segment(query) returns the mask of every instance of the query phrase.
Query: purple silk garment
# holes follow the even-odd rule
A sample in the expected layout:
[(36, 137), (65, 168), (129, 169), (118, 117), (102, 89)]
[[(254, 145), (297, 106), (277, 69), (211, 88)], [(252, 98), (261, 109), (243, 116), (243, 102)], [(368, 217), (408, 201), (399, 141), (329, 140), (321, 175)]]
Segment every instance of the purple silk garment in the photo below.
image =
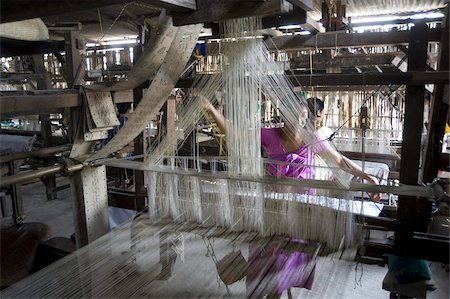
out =
[[(255, 245), (249, 245), (249, 260), (251, 264), (247, 272), (246, 285), (248, 298), (262, 298), (266, 296), (269, 298), (276, 298), (280, 297), (282, 293), (290, 288), (302, 288), (311, 289), (314, 280), (315, 266), (316, 262), (310, 254), (299, 252), (285, 252), (284, 249), (269, 247), (265, 248)], [(305, 241), (299, 240), (291, 240), (291, 242), (300, 243), (305, 243)]]
[[(257, 298), (267, 295), (270, 297), (278, 297), (286, 290), (292, 287), (311, 289), (313, 283), (315, 271), (315, 262), (310, 254), (299, 252), (286, 253), (283, 249), (267, 248), (263, 250), (257, 247), (249, 246), (249, 260), (253, 260), (252, 267), (249, 268), (247, 275), (247, 296)], [(261, 128), (261, 144), (270, 159), (285, 162), (304, 165), (278, 165), (274, 163), (269, 164), (268, 171), (270, 175), (280, 177), (286, 177), (308, 179), (314, 179), (314, 156), (331, 147), (328, 142), (317, 133), (311, 133), (311, 146), (305, 145), (298, 149), (292, 152), (287, 152), (282, 143), (280, 136), (280, 129), (275, 128), (271, 129)], [(265, 287), (261, 289), (255, 286), (260, 285), (264, 277), (270, 277)], [(302, 191), (306, 194), (315, 194), (315, 189), (306, 188)], [(305, 271), (308, 263), (314, 263), (314, 267), (309, 271)], [(291, 242), (295, 242), (304, 243), (308, 241), (300, 240), (291, 240)], [(268, 269), (263, 269), (267, 265), (273, 265)]]
[(291, 152), (287, 152), (282, 143), (280, 135), (280, 129), (274, 128), (261, 128), (261, 144), (267, 154), (269, 159), (278, 161), (304, 165), (285, 165), (269, 164), (268, 171), (271, 176), (310, 179), (314, 179), (314, 156), (330, 146), (326, 140), (323, 140), (318, 133), (312, 133), (311, 136), (313, 146), (309, 146), (305, 144), (297, 150)]

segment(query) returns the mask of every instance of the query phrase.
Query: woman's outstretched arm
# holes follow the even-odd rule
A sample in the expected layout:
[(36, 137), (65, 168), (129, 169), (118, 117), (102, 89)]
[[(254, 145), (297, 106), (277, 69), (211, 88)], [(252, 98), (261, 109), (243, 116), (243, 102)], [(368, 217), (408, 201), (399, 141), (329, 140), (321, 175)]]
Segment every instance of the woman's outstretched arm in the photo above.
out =
[(227, 134), (227, 127), (226, 120), (222, 113), (215, 108), (209, 101), (202, 97), (201, 100), (201, 104), (204, 109), (213, 117), (219, 129), (222, 133)]
[[(341, 169), (355, 176), (359, 177), (368, 181), (375, 185), (379, 185), (379, 180), (375, 177), (368, 174), (362, 171), (361, 167), (331, 147), (327, 147), (318, 155), (320, 155), (333, 160)], [(379, 193), (374, 193), (376, 194), (371, 194), (373, 201), (379, 202), (381, 198)]]

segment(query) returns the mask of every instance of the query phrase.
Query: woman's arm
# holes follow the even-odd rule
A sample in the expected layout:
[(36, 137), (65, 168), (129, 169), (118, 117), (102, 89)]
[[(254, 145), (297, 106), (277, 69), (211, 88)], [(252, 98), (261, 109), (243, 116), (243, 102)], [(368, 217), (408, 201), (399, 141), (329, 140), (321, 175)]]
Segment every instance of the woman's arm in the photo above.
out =
[(201, 98), (201, 104), (204, 108), (214, 119), (219, 129), (222, 133), (227, 134), (227, 129), (226, 120), (222, 113), (215, 108), (209, 101), (204, 98)]
[[(323, 156), (330, 159), (330, 158), (343, 170), (355, 176), (359, 177), (368, 181), (376, 185), (379, 185), (379, 180), (375, 177), (363, 172), (361, 168), (355, 163), (337, 151), (330, 147), (326, 147), (319, 155)], [(371, 194), (372, 198), (377, 202), (381, 200), (379, 192), (375, 194)]]

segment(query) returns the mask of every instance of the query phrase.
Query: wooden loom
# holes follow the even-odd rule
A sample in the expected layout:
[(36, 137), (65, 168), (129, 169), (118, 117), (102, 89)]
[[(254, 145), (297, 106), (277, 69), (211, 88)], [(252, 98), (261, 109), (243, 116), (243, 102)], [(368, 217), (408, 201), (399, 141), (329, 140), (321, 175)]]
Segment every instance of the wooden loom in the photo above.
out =
[[(106, 288), (102, 290), (98, 289), (103, 287), (101, 283), (97, 283), (95, 276), (95, 271), (84, 281), (83, 280), (84, 278), (80, 276), (80, 280), (84, 282), (86, 282), (86, 285), (91, 285), (93, 286), (93, 288), (89, 290), (89, 286), (87, 287), (84, 286), (85, 284), (80, 284), (82, 291), (84, 288), (85, 292), (80, 296), (90, 296), (90, 295), (94, 296), (98, 295), (100, 296), (103, 294), (113, 294), (111, 293), (109, 292), (116, 292), (115, 295), (118, 292), (123, 291), (122, 295), (126, 296), (131, 294), (134, 295), (140, 295), (135, 293), (137, 291), (132, 289), (127, 291), (125, 287), (121, 288), (121, 286), (126, 286), (128, 282), (129, 283), (133, 283), (124, 277), (123, 281), (120, 277), (118, 280), (122, 283), (118, 283), (115, 288), (114, 286), (111, 290)], [(63, 296), (69, 294), (74, 294), (74, 296), (77, 296), (79, 288), (71, 286), (73, 287), (72, 292), (69, 290), (68, 293), (64, 293), (67, 291), (63, 291), (56, 289), (58, 288), (54, 288), (55, 292), (62, 292), (60, 293), (52, 293), (52, 291), (49, 291), (49, 293), (44, 293), (50, 296), (56, 296), (54, 297)], [(107, 268), (103, 268), (99, 268), (100, 273), (104, 273), (109, 274), (107, 273), (115, 272)], [(149, 289), (150, 294), (157, 294), (159, 293), (154, 293), (154, 289), (150, 286)], [(62, 264), (57, 264), (62, 267), (69, 266), (66, 268), (72, 267), (68, 264), (66, 264), (60, 263)], [(24, 293), (24, 296), (33, 296), (36, 294), (40, 294), (38, 293), (31, 293), (31, 292), (26, 295)], [(115, 259), (107, 259), (103, 262), (107, 263), (112, 261)], [(165, 249), (164, 249), (160, 252), (167, 253), (171, 250)], [(40, 281), (44, 283), (42, 285), (49, 284), (48, 281), (42, 280)], [(88, 248), (94, 249), (94, 243), (92, 243), (92, 248), (91, 246)], [(159, 246), (157, 245), (152, 245), (155, 249)], [(152, 230), (152, 226), (148, 226), (149, 230)], [(14, 293), (7, 293), (14, 297)], [(82, 255), (85, 253), (80, 251), (80, 255)], [(156, 289), (162, 290), (161, 289), (161, 288), (157, 286)], [(105, 238), (110, 238), (114, 233), (114, 231), (111, 236), (109, 236)], [(283, 247), (285, 245), (278, 245), (280, 244), (276, 245), (279, 246)], [(82, 262), (78, 261), (79, 264), (82, 264)], [(141, 295), (145, 295), (145, 293), (141, 293)], [(94, 254), (93, 256), (97, 257), (99, 257)], [(137, 273), (132, 271), (131, 271), (131, 273)], [(88, 283), (91, 281), (93, 282), (90, 284)], [(120, 232), (116, 231), (115, 234)], [(177, 231), (177, 228), (173, 230)], [(104, 241), (104, 238), (100, 240)], [(133, 274), (129, 275), (133, 277)], [(14, 287), (12, 290), (16, 290)], [(239, 294), (244, 294), (242, 293), (236, 293)], [(286, 240), (282, 241), (280, 242), (286, 242), (284, 241)], [(164, 241), (160, 243), (165, 243)], [(163, 246), (163, 247), (167, 245), (168, 244), (164, 245)], [(119, 289), (121, 291), (116, 291)], [(79, 272), (82, 272), (83, 268), (82, 270)], [(176, 293), (174, 294), (178, 294), (180, 293)], [(37, 289), (33, 290), (36, 291)], [(83, 257), (80, 258), (83, 259)], [(105, 272), (102, 271), (105, 270)], [(129, 271), (128, 274), (130, 273)], [(141, 278), (144, 279), (146, 278)], [(24, 290), (26, 289), (25, 287)], [(41, 295), (44, 296), (46, 295)]]

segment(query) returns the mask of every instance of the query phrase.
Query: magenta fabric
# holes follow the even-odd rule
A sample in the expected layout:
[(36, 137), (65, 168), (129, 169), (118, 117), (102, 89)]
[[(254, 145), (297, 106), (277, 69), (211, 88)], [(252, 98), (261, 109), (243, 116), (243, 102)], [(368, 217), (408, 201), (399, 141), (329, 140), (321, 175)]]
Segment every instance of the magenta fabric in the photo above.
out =
[[(310, 254), (299, 252), (286, 252), (282, 249), (278, 248), (266, 248), (262, 249), (255, 246), (249, 246), (249, 261), (253, 261), (252, 262), (247, 274), (247, 297), (256, 298), (261, 298), (265, 296), (272, 298), (278, 298), (283, 292), (292, 287), (311, 289), (313, 283), (315, 271), (315, 262)], [(328, 142), (317, 133), (312, 133), (309, 139), (311, 146), (305, 145), (298, 149), (292, 152), (287, 152), (282, 143), (280, 136), (280, 129), (275, 128), (269, 129), (263, 128), (261, 131), (261, 144), (267, 154), (269, 159), (298, 164), (305, 164), (300, 166), (296, 165), (285, 165), (269, 164), (268, 171), (271, 176), (311, 179), (314, 179), (314, 156), (331, 147)], [(315, 194), (315, 189), (306, 188), (302, 191), (306, 194)], [(314, 267), (309, 271), (305, 271), (308, 263), (314, 263)], [(290, 240), (294, 242), (306, 243), (308, 241), (298, 240)], [(270, 265), (267, 270), (267, 265)]]
[(287, 152), (282, 143), (280, 135), (280, 129), (276, 128), (261, 128), (261, 144), (267, 154), (269, 159), (298, 164), (304, 164), (304, 166), (290, 165), (285, 165), (269, 164), (268, 171), (271, 176), (286, 177), (308, 179), (314, 179), (314, 156), (330, 147), (329, 143), (317, 133), (312, 133), (309, 139), (311, 139), (311, 147), (305, 144), (300, 148), (292, 152)]
[[(293, 252), (289, 253), (280, 248), (263, 248), (259, 246), (249, 245), (249, 260), (251, 264), (248, 270), (246, 279), (247, 293), (247, 298), (262, 298), (266, 296), (269, 298), (276, 298), (280, 297), (282, 293), (288, 289), (293, 287), (311, 289), (313, 283), (315, 271), (315, 261), (310, 254), (299, 252)], [(291, 242), (305, 243), (305, 241), (297, 240), (291, 240)]]

